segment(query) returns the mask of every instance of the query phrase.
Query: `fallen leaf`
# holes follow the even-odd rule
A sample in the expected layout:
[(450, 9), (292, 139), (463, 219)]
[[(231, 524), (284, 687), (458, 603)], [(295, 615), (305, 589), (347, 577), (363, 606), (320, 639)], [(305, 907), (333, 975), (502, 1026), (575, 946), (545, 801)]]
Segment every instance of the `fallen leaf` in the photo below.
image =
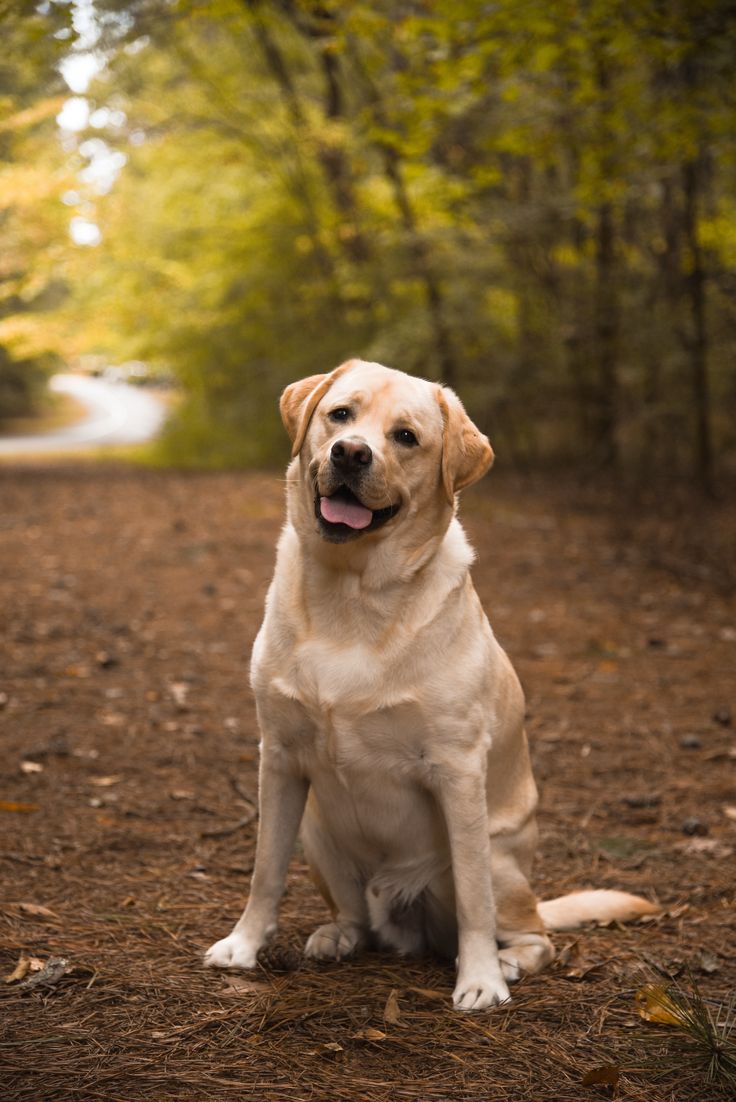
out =
[(223, 977), (226, 987), (223, 993), (227, 995), (260, 994), (271, 990), (270, 985), (265, 982), (239, 975), (227, 975)]
[(89, 667), (84, 665), (71, 665), (66, 667), (64, 671), (65, 676), (74, 678), (85, 679), (90, 677), (91, 672)]
[(188, 709), (187, 699), (190, 687), (186, 682), (172, 682), (167, 686), (177, 708), (183, 711)]
[(386, 1024), (395, 1025), (399, 1023), (401, 1015), (398, 998), (398, 993), (396, 989), (392, 989), (388, 996), (384, 1009), (383, 1015), (383, 1019)]
[(124, 779), (122, 775), (111, 775), (109, 776), (101, 776), (92, 778), (90, 783), (97, 787), (110, 787), (121, 782)]
[(0, 811), (4, 811), (18, 813), (31, 813), (40, 810), (39, 805), (34, 804), (0, 800)]
[(731, 858), (734, 853), (734, 848), (721, 842), (717, 839), (702, 837), (694, 837), (686, 841), (676, 843), (674, 848), (687, 856), (706, 856), (721, 860)]
[(169, 796), (172, 800), (179, 801), (190, 801), (195, 799), (195, 793), (187, 790), (174, 790), (169, 792)]
[(30, 902), (11, 902), (3, 905), (3, 909), (10, 910), (15, 913), (55, 921), (59, 921), (59, 916), (54, 912), (50, 908)]
[(100, 717), (100, 721), (104, 726), (116, 728), (123, 727), (126, 721), (125, 717), (122, 713), (114, 712), (104, 712)]
[(12, 972), (4, 977), (4, 983), (10, 984), (24, 978), (30, 969), (30, 959), (26, 957), (21, 956)]
[(571, 980), (582, 980), (588, 975), (603, 966), (604, 962), (599, 960), (594, 960), (583, 952), (578, 941), (574, 941), (563, 948), (558, 957), (558, 967), (564, 968), (564, 977)]
[(344, 1050), (342, 1046), (336, 1042), (325, 1042), (327, 1043), (320, 1044), (317, 1049), (309, 1050), (305, 1055), (312, 1056), (333, 1056), (343, 1052)]
[(418, 995), (423, 998), (434, 1001), (446, 1001), (446, 995), (439, 991), (432, 989), (428, 989), (416, 987), (409, 987), (408, 990), (413, 993)]
[(23, 774), (28, 775), (38, 774), (43, 772), (44, 767), (41, 763), (29, 760), (25, 760), (20, 762), (20, 769)]
[(615, 1092), (619, 1082), (620, 1076), (620, 1068), (612, 1065), (608, 1065), (591, 1069), (582, 1077), (582, 1085), (586, 1087), (593, 1086), (603, 1086), (610, 1087), (612, 1092)]
[(639, 1015), (644, 1020), (661, 1024), (682, 1026), (682, 1018), (679, 1010), (662, 986), (653, 984), (647, 984), (638, 991), (635, 997)]
[(42, 969), (23, 981), (20, 987), (24, 990), (30, 990), (39, 986), (53, 986), (66, 975), (72, 972), (74, 968), (66, 958), (50, 957), (45, 963)]
[(360, 1030), (351, 1035), (351, 1039), (370, 1041), (373, 1042), (377, 1042), (385, 1040), (387, 1035), (383, 1032), (377, 1029), (371, 1027), (367, 1027)]

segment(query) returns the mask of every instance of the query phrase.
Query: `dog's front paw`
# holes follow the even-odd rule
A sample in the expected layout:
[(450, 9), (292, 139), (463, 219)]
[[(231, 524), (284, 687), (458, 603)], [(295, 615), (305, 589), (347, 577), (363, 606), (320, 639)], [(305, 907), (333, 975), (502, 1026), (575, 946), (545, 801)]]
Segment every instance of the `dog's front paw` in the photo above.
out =
[(308, 939), (304, 950), (305, 956), (313, 959), (324, 960), (340, 960), (352, 954), (359, 946), (363, 940), (360, 928), (353, 925), (341, 925), (337, 923), (330, 923), (318, 927)]
[(226, 969), (240, 969), (247, 970), (255, 968), (258, 946), (254, 946), (252, 942), (241, 933), (234, 932), (210, 946), (205, 955), (204, 960), (205, 966)]
[(510, 999), (509, 990), (499, 967), (459, 976), (453, 995), (453, 1003), (456, 1009), (464, 1011), (479, 1011), (505, 1002)]

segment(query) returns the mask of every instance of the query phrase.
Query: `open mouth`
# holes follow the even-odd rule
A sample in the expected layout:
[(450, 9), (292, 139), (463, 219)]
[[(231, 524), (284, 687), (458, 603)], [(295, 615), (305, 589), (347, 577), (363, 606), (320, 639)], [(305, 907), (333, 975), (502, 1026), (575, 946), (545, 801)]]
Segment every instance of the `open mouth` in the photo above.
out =
[(373, 531), (380, 527), (399, 512), (400, 504), (391, 505), (385, 508), (372, 510), (363, 504), (351, 489), (343, 484), (329, 496), (321, 496), (318, 490), (315, 499), (315, 512), (323, 535), (334, 542), (343, 542), (357, 537), (366, 532)]

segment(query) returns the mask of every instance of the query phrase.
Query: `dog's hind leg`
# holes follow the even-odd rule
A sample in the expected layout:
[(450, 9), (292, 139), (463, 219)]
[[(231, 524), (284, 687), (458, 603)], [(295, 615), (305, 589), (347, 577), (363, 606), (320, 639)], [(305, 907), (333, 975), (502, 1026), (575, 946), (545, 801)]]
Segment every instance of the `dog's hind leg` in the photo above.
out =
[(527, 852), (527, 834), (535, 834), (535, 828), (532, 822), (516, 836), (492, 839), (491, 858), (493, 880), (496, 891), (497, 923), (496, 935), (499, 946), (499, 957), (504, 976), (509, 983), (517, 981), (524, 974), (534, 974), (544, 967), (554, 958), (554, 948), (546, 934), (544, 925), (537, 909), (536, 897), (522, 868), (522, 864)]
[[(507, 982), (512, 983), (520, 979), (522, 975), (537, 973), (553, 959), (554, 951), (537, 910), (536, 898), (517, 859), (517, 854), (507, 849), (505, 844), (493, 839), (491, 860), (497, 910), (497, 922), (496, 935), (502, 972)], [(451, 874), (446, 873), (433, 878), (424, 894), (425, 908), (425, 924), (428, 946), (440, 955), (451, 959), (457, 955), (458, 937), (455, 894)]]
[(324, 960), (341, 960), (355, 952), (364, 945), (368, 937), (370, 925), (363, 880), (358, 869), (346, 854), (338, 850), (333, 839), (321, 823), (318, 810), (310, 797), (302, 825), (302, 842), (313, 880), (333, 914), (333, 921), (318, 927), (307, 940), (304, 952), (307, 957)]

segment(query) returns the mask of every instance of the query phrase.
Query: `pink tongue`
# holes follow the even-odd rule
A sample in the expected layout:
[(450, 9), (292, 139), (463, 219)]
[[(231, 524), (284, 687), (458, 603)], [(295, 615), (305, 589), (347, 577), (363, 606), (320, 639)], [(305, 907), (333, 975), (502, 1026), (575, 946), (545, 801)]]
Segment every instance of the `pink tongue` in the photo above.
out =
[(321, 516), (330, 523), (342, 523), (353, 529), (363, 529), (369, 526), (373, 518), (372, 511), (356, 502), (347, 501), (338, 497), (331, 498), (327, 497), (320, 497), (320, 504)]

